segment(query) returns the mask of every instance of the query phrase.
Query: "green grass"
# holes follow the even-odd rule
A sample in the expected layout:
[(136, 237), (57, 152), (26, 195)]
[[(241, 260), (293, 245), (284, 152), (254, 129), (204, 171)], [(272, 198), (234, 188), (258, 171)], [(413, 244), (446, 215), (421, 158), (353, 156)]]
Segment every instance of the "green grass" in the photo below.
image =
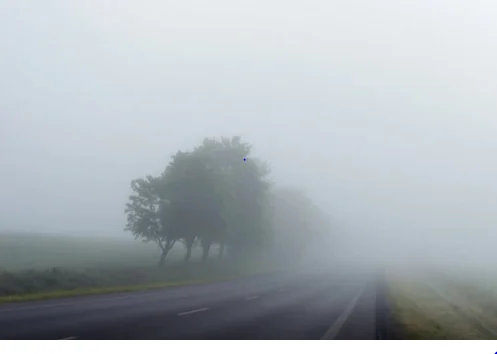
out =
[[(154, 283), (122, 286), (87, 288), (80, 288), (69, 290), (62, 290), (46, 292), (19, 294), (4, 296), (0, 296), (0, 303), (21, 302), (28, 301), (45, 300), (59, 298), (63, 298), (79, 296), (104, 294), (128, 292), (167, 288), (191, 285), (203, 284), (208, 283), (231, 280), (238, 278), (239, 277), (231, 277), (190, 280), (191, 281), (163, 282)], [(244, 275), (248, 276), (249, 274)]]
[[(44, 269), (56, 267), (76, 269), (93, 268), (110, 268), (150, 266), (156, 264), (160, 255), (160, 251), (156, 245), (151, 243), (143, 243), (134, 239), (129, 235), (125, 235), (121, 238), (113, 237), (84, 237), (21, 233), (0, 233), (0, 271), (14, 271), (32, 269)], [(171, 251), (168, 259), (172, 262), (179, 260), (184, 256), (183, 246), (179, 245)], [(198, 257), (198, 252), (193, 256)]]
[(253, 260), (246, 263), (228, 263), (224, 260), (218, 260), (214, 253), (212, 258), (205, 264), (199, 263), (200, 251), (194, 251), (190, 263), (182, 262), (184, 251), (181, 246), (173, 249), (168, 257), (166, 266), (160, 269), (156, 266), (160, 253), (156, 245), (144, 244), (130, 238), (121, 240), (114, 238), (79, 237), (31, 234), (14, 234), (0, 234), (0, 302), (8, 302), (38, 300), (64, 297), (134, 291), (194, 284), (232, 279), (250, 275), (264, 273), (275, 266)]
[[(488, 314), (477, 310), (479, 303), (461, 301), (459, 296), (452, 298), (450, 302), (436, 293), (433, 288), (426, 284), (425, 280), (430, 275), (420, 276), (397, 274), (390, 274), (388, 278), (388, 296), (392, 314), (391, 322), (395, 338), (400, 339), (493, 339), (487, 331), (483, 330), (481, 325), (483, 322), (485, 327), (490, 328)], [(437, 284), (451, 283), (453, 281), (436, 275)], [(448, 291), (447, 285), (442, 288)]]
[(7, 296), (0, 296), (0, 303), (30, 301), (69, 297), (89, 295), (105, 294), (123, 292), (127, 292), (172, 287), (199, 284), (210, 281), (190, 281), (171, 283), (158, 283), (144, 284), (125, 286), (104, 287), (96, 288), (87, 288), (67, 290), (61, 290), (49, 292), (32, 293), (11, 295)]
[[(46, 285), (42, 285), (38, 288), (17, 289), (9, 294), (0, 295), (0, 303), (42, 300), (67, 297), (137, 291), (200, 284), (232, 280), (239, 278), (270, 273), (279, 270), (262, 264), (244, 265), (229, 264), (221, 261), (214, 261), (207, 264), (197, 263), (178, 265), (164, 269), (141, 269), (142, 275), (148, 273), (148, 277), (143, 277), (138, 280), (125, 277), (126, 285), (115, 285), (109, 286), (104, 283), (91, 287), (79, 282), (82, 276), (77, 273), (70, 273), (75, 281), (67, 284), (62, 281), (47, 291)], [(48, 273), (29, 271), (32, 277), (38, 284), (42, 284)], [(13, 273), (13, 279), (17, 279), (19, 284), (30, 284), (29, 280), (23, 279), (24, 273)], [(119, 272), (121, 274), (129, 274), (130, 269)], [(6, 291), (2, 287), (5, 283), (0, 282), (0, 291)], [(150, 281), (155, 278), (162, 278), (164, 281)], [(108, 282), (111, 278), (103, 278)], [(119, 284), (119, 279), (113, 281)], [(56, 273), (57, 278), (61, 273)], [(116, 269), (114, 274), (118, 274)]]

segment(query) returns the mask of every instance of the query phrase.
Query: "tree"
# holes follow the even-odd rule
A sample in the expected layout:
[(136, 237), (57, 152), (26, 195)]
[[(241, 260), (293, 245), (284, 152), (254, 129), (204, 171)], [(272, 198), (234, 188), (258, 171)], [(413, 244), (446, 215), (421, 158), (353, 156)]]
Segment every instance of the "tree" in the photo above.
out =
[(162, 250), (161, 265), (176, 241), (181, 241), (186, 247), (185, 261), (189, 259), (194, 245), (197, 239), (202, 247), (202, 260), (207, 261), (212, 244), (220, 245), (219, 256), (223, 256), (225, 248), (232, 258), (236, 259), (263, 251), (270, 234), (270, 223), (266, 207), (269, 184), (265, 177), (269, 174), (269, 167), (261, 161), (250, 158), (251, 146), (242, 142), (240, 137), (205, 140), (190, 152), (177, 151), (172, 157), (161, 176), (135, 180), (131, 183), (133, 192), (127, 205), (128, 223), (126, 229), (131, 231), (135, 237), (143, 240), (156, 242)]
[(181, 226), (178, 230), (187, 249), (185, 259), (189, 259), (192, 246), (198, 236), (203, 250), (203, 260), (206, 261), (212, 244), (224, 230), (226, 224), (222, 213), (223, 203), (222, 196), (218, 189), (219, 185), (217, 181), (219, 177), (218, 172), (198, 151), (188, 153), (180, 152), (174, 155), (163, 176), (164, 182), (164, 197), (168, 199), (175, 210), (181, 210), (182, 214), (178, 221)]
[(173, 209), (170, 203), (165, 200), (161, 199), (159, 191), (162, 183), (161, 179), (155, 178), (150, 175), (143, 179), (136, 179), (131, 182), (131, 187), (133, 194), (129, 197), (129, 201), (126, 205), (125, 213), (127, 213), (127, 224), (125, 230), (130, 231), (136, 239), (140, 239), (145, 242), (155, 242), (162, 250), (159, 262), (159, 266), (163, 265), (169, 252), (177, 241), (176, 235), (172, 230), (175, 226), (175, 221), (172, 214)]
[(206, 166), (211, 182), (210, 190), (211, 196), (216, 212), (215, 218), (211, 227), (211, 233), (204, 234), (203, 238), (205, 247), (208, 248), (211, 243), (218, 243), (220, 247), (220, 252), (224, 252), (224, 248), (228, 246), (228, 251), (233, 258), (239, 258), (261, 250), (262, 246), (264, 218), (263, 210), (265, 199), (269, 184), (264, 178), (269, 174), (269, 167), (260, 161), (250, 158), (251, 146), (242, 142), (240, 137), (233, 138), (209, 139), (205, 139), (202, 145), (194, 150)]
[(314, 205), (311, 199), (301, 190), (294, 188), (281, 188), (275, 188), (272, 192), (273, 214), (273, 225), (277, 256), (286, 261), (296, 263), (301, 260), (306, 253), (308, 247), (316, 245), (323, 245), (324, 241), (330, 236), (330, 231), (327, 217), (321, 209)]

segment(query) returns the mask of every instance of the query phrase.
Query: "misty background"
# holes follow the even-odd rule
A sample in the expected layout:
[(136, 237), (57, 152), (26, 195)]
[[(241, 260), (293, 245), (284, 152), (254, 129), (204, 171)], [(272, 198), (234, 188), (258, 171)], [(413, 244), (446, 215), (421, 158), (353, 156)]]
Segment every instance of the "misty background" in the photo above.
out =
[(95, 1), (4, 1), (0, 1), (0, 165), (2, 169), (0, 188), (0, 229), (122, 236), (125, 220), (123, 211), (132, 178), (161, 172), (174, 152), (199, 143), (206, 136), (239, 135), (254, 145), (254, 154), (268, 161), (272, 169), (271, 179), (283, 185), (295, 185), (301, 187), (345, 229), (348, 237), (369, 252), (387, 253), (391, 257), (439, 257), (452, 260), (469, 259), (490, 262), (495, 241), (497, 200), (495, 152), (497, 147), (496, 134), (497, 51), (495, 13), (497, 6), (489, 1), (330, 1)]

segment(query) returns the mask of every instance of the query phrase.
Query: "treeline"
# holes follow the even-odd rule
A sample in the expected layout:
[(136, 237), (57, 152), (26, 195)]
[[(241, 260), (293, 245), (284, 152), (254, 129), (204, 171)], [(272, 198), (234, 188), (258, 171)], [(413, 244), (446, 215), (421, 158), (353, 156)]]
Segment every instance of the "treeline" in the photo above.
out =
[(185, 261), (190, 259), (193, 247), (201, 246), (203, 262), (207, 261), (213, 248), (217, 248), (217, 257), (241, 260), (253, 257), (273, 258), (288, 261), (297, 261), (302, 255), (307, 245), (331, 234), (327, 217), (300, 191), (288, 188), (280, 188), (269, 179), (270, 170), (267, 162), (251, 157), (251, 145), (243, 142), (240, 137), (216, 139), (206, 138), (202, 144), (189, 151), (179, 151), (173, 156), (161, 175), (136, 179), (131, 182), (132, 193), (126, 206), (127, 221), (126, 230), (130, 231), (136, 239), (156, 243), (162, 251), (158, 265), (163, 265), (170, 250), (178, 243), (185, 244)]

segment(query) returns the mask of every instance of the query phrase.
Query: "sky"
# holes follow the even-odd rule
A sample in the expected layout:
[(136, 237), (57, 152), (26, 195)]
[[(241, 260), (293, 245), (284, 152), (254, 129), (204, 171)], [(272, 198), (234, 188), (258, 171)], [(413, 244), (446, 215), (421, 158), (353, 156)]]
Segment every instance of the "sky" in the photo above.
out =
[(274, 182), (304, 187), (317, 203), (358, 233), (388, 242), (406, 241), (416, 245), (450, 243), (465, 245), (459, 251), (475, 244), (491, 245), (497, 229), (497, 166), (492, 159), (497, 148), (497, 77), (496, 4), (491, 1), (412, 1), (400, 0), (358, 1), (228, 1), (91, 0), (75, 2), (63, 1), (0, 1), (0, 167), (0, 227), (50, 231), (121, 234), (125, 220), (123, 208), (132, 178), (161, 172), (173, 152), (194, 146), (207, 136), (239, 135), (254, 145), (254, 154), (270, 162)]

